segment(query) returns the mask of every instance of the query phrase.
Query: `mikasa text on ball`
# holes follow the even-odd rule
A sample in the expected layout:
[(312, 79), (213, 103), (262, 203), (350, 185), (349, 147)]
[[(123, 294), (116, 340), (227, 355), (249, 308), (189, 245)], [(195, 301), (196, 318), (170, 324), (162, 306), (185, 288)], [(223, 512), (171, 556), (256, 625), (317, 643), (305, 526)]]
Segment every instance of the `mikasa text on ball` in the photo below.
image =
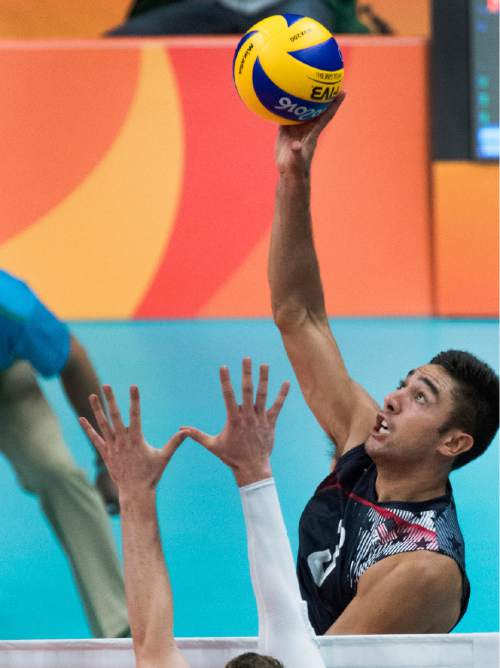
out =
[(233, 77), (239, 95), (248, 108), (263, 117), (281, 124), (294, 124), (314, 119), (325, 110), (341, 89), (344, 73), (342, 56), (337, 43), (327, 28), (313, 19), (293, 14), (268, 16), (250, 28), (241, 39), (236, 49), (233, 62)]

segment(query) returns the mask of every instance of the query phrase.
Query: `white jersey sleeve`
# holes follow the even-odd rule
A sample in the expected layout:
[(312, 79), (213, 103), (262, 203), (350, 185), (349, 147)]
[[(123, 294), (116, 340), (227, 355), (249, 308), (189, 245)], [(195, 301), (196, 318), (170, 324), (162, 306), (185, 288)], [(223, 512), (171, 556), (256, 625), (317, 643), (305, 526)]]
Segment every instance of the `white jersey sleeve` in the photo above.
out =
[(259, 652), (276, 658), (282, 662), (286, 668), (325, 668), (316, 638), (308, 620), (306, 604), (301, 598), (289, 541), (282, 515), (274, 479), (270, 478), (240, 488), (241, 497), (246, 527), (251, 578), (257, 605), (259, 624)]

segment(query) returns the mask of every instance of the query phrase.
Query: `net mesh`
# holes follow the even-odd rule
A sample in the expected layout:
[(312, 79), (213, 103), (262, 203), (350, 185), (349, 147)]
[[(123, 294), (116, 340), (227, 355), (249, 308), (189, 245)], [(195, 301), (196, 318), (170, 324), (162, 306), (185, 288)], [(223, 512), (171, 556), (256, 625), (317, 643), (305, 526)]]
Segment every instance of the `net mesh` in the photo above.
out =
[[(481, 634), (369, 636), (348, 636), (320, 639), (321, 649), (327, 668), (499, 668), (499, 633), (485, 633)], [(117, 640), (66, 640), (0, 641), (0, 668), (134, 668), (135, 662), (130, 639)], [(191, 668), (223, 668), (228, 661), (240, 653), (257, 650), (257, 640), (253, 638), (186, 638), (177, 640)]]

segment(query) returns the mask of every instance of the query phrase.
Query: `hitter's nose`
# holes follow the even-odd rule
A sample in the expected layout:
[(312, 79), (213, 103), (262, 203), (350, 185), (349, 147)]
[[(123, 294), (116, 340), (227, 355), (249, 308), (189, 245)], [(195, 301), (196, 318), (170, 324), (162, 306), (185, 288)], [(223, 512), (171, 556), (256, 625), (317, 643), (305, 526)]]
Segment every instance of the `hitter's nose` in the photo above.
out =
[(384, 409), (389, 413), (398, 413), (400, 410), (400, 400), (398, 396), (397, 397), (397, 392), (393, 392), (385, 397), (384, 404)]

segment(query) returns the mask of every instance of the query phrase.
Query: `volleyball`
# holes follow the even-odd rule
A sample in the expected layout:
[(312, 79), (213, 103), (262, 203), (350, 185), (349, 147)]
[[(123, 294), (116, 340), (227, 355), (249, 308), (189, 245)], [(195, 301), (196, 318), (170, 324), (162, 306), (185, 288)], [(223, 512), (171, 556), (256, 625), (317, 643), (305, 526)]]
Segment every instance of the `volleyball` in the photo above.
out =
[(324, 111), (341, 89), (344, 74), (342, 54), (336, 41), (328, 29), (314, 19), (294, 14), (283, 14), (268, 17), (258, 22), (247, 31), (238, 44), (233, 58), (233, 78), (239, 96), (249, 109), (263, 117), (281, 124), (295, 124), (314, 119)]

